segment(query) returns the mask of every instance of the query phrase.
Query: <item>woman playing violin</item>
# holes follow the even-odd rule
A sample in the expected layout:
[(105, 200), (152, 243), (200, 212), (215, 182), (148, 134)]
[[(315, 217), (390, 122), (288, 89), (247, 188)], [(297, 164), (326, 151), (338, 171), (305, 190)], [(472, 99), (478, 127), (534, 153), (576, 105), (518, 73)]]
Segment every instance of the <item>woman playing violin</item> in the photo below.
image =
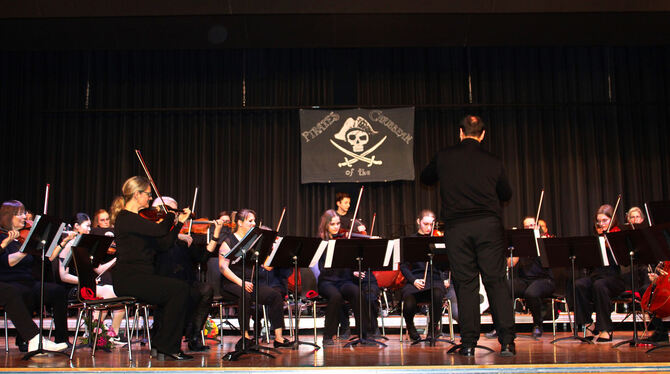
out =
[(225, 257), (239, 242), (256, 224), (256, 213), (249, 209), (241, 209), (236, 216), (236, 231), (224, 239), (219, 250), (219, 267), (223, 276), (221, 285), (222, 295), (225, 300), (237, 300), (241, 303), (240, 295), (243, 287), (249, 295), (245, 297), (244, 314), (239, 316), (240, 327), (243, 323), (247, 328), (243, 333), (242, 339), (247, 339), (249, 345), (255, 345), (248, 332), (251, 301), (255, 296), (254, 292), (258, 292), (258, 300), (260, 304), (268, 306), (268, 316), (271, 327), (275, 333), (274, 348), (290, 346), (291, 342), (283, 338), (282, 334), (284, 326), (283, 309), (283, 297), (279, 292), (264, 284), (260, 284), (255, 287), (251, 281), (253, 272), (251, 264), (245, 265), (245, 274), (242, 274), (242, 266), (241, 261), (233, 263)]
[[(621, 274), (621, 269), (617, 264), (610, 249), (606, 247), (605, 251), (609, 265), (592, 269), (587, 276), (575, 280), (576, 304), (574, 308), (576, 316), (575, 320), (578, 325), (588, 325), (592, 323), (591, 315), (595, 310), (596, 316), (596, 321), (594, 333), (597, 342), (607, 342), (612, 340), (613, 330), (613, 324), (611, 318), (611, 299), (621, 294), (625, 288), (625, 284)], [(599, 207), (595, 217), (598, 229), (603, 233), (621, 231), (613, 217), (614, 209), (609, 203)], [(573, 288), (569, 285), (567, 290), (570, 294)], [(571, 302), (573, 296), (569, 295), (567, 299)]]
[[(19, 236), (18, 230), (22, 229), (25, 224), (25, 208), (21, 202), (14, 200), (4, 202), (0, 208), (0, 245), (4, 250), (0, 257), (0, 282), (11, 285), (21, 296), (25, 305), (31, 312), (37, 310), (40, 304), (40, 280), (33, 277), (33, 265), (36, 260), (31, 254), (19, 252), (21, 244), (16, 240)], [(55, 331), (55, 339), (57, 343), (68, 343), (68, 336), (66, 310), (66, 289), (60, 285), (49, 282), (44, 282), (44, 303), (52, 306), (54, 311)], [(17, 336), (17, 345), (21, 346), (23, 339), (32, 338), (28, 336)]]
[[(321, 295), (328, 299), (328, 304), (325, 319), (323, 345), (334, 345), (333, 339), (337, 331), (339, 321), (339, 317), (344, 301), (347, 300), (353, 310), (357, 326), (361, 326), (360, 306), (359, 299), (360, 292), (352, 270), (347, 268), (338, 269), (332, 268), (325, 268), (325, 256), (322, 256), (319, 262), (318, 290)], [(324, 240), (330, 240), (336, 238), (340, 229), (340, 218), (336, 211), (332, 210), (328, 210), (322, 215), (319, 227), (319, 236)], [(362, 322), (364, 326), (368, 326), (367, 308), (363, 308)]]
[(212, 236), (206, 246), (206, 250), (210, 253), (210, 257), (207, 261), (206, 283), (211, 285), (215, 296), (221, 296), (221, 273), (219, 269), (219, 258), (217, 248), (219, 248), (225, 237), (229, 235), (234, 224), (231, 219), (231, 215), (226, 211), (219, 212), (219, 218), (214, 221), (215, 227)]
[(154, 257), (158, 251), (166, 251), (173, 243), (165, 238), (174, 238), (190, 215), (190, 210), (186, 209), (175, 218), (175, 213), (167, 213), (164, 219), (159, 223), (148, 221), (138, 214), (141, 209), (148, 208), (152, 197), (152, 192), (149, 180), (144, 177), (137, 176), (129, 178), (123, 185), (122, 195), (116, 199), (116, 205), (123, 205), (124, 209), (117, 213), (114, 232), (117, 249), (117, 265), (112, 269), (114, 289), (119, 296), (133, 296), (144, 302), (156, 305), (162, 312), (159, 322), (160, 328), (152, 341), (156, 351), (151, 352), (160, 358), (169, 358), (177, 360), (193, 359), (192, 356), (184, 354), (181, 350), (182, 333), (184, 328), (184, 319), (183, 312), (186, 308), (189, 291), (188, 284), (184, 281), (156, 275), (154, 268)]

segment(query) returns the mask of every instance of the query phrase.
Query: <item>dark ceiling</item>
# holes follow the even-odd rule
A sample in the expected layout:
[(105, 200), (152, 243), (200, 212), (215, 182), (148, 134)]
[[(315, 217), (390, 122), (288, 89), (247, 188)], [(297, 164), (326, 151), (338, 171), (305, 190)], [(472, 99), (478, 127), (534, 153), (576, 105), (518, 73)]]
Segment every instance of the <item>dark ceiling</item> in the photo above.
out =
[(402, 1), (294, 1), (290, 2), (262, 0), (232, 1), (136, 1), (104, 2), (72, 0), (41, 0), (17, 2), (8, 0), (0, 0), (0, 48), (6, 50), (141, 49), (182, 49), (284, 47), (353, 47), (499, 45), (644, 45), (667, 44), (670, 39), (670, 1), (611, 1), (607, 2), (549, 1), (469, 1)]

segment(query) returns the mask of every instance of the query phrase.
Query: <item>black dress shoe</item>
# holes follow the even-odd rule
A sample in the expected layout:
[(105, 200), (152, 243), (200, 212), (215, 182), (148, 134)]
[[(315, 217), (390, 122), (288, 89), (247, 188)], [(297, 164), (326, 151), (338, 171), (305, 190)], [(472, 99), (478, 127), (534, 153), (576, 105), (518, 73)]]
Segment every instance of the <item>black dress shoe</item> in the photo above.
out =
[(284, 339), (283, 342), (279, 342), (276, 340), (273, 341), (273, 344), (274, 348), (291, 347), (292, 347), (293, 343), (294, 342), (287, 339)]
[(24, 353), (27, 352), (28, 352), (28, 343), (24, 341), (22, 342), (17, 342), (16, 344), (18, 347), (19, 351)]
[(666, 342), (666, 344), (669, 340), (668, 333), (666, 332), (660, 333), (656, 330), (653, 334), (646, 339), (645, 340), (653, 342)]
[(532, 337), (536, 338), (540, 338), (542, 336), (543, 332), (542, 328), (541, 327), (536, 325), (536, 326), (533, 327), (532, 336)]
[(410, 325), (412, 326), (407, 326), (407, 329), (409, 337), (412, 341), (417, 341), (421, 339), (421, 337), (414, 325)]
[(466, 356), (470, 357), (475, 355), (475, 347), (461, 347), (458, 351), (459, 355), (464, 356)]
[(237, 351), (242, 350), (242, 343), (244, 339), (245, 343), (244, 344), (246, 349), (255, 345), (255, 343), (254, 339), (240, 338), (236, 344), (235, 346)]
[(513, 343), (502, 344), (500, 355), (504, 357), (511, 357), (516, 355), (515, 344)]
[(608, 337), (604, 338), (599, 336), (596, 338), (596, 342), (611, 342), (613, 338), (613, 332), (608, 332)]
[(151, 349), (151, 355), (161, 361), (170, 360), (184, 361), (193, 359), (193, 356), (185, 354), (182, 350), (177, 353), (166, 353), (161, 351), (157, 349)]
[(203, 352), (209, 350), (210, 348), (209, 346), (202, 344), (201, 338), (197, 337), (199, 338), (195, 338), (188, 341), (188, 347), (190, 351), (197, 352)]

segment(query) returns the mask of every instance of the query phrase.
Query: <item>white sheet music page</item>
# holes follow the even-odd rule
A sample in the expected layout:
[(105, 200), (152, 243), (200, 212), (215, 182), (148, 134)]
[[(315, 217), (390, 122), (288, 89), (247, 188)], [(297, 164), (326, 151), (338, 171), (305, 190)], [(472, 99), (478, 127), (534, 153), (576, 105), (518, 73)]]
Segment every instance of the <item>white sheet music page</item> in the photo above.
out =
[(309, 266), (310, 268), (316, 266), (319, 260), (322, 256), (324, 251), (328, 245), (328, 241), (321, 241), (314, 256), (311, 261)]

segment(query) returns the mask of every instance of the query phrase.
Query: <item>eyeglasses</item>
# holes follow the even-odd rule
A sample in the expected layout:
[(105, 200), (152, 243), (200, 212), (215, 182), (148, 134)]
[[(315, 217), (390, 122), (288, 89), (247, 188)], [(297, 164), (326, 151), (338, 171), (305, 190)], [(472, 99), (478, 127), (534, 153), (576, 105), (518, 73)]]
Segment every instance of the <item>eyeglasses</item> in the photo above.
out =
[(143, 193), (147, 195), (147, 197), (152, 198), (152, 192), (140, 191), (140, 193)]
[(25, 211), (24, 212), (20, 212), (15, 214), (16, 217), (26, 217), (27, 215)]

